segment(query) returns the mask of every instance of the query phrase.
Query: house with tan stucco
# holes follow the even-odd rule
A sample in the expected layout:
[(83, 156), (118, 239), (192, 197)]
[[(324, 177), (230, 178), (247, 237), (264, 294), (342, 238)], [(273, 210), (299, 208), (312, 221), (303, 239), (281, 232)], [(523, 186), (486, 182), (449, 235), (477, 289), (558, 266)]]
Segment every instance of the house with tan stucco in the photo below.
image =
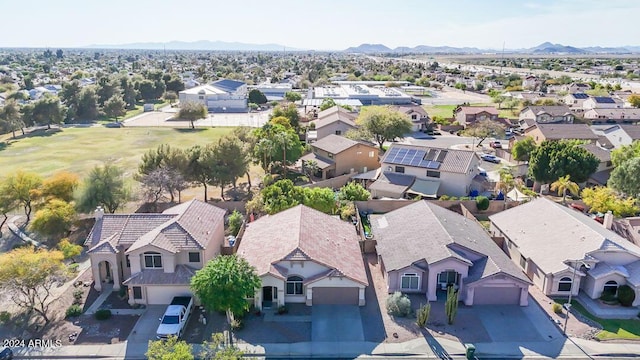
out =
[(130, 304), (169, 304), (174, 296), (191, 295), (190, 284), (191, 277), (209, 261), (219, 254), (224, 241), (224, 217), (227, 211), (197, 200), (191, 200), (168, 209), (161, 213), (105, 214), (103, 209), (99, 208), (95, 213), (95, 223), (86, 240), (96, 290), (101, 291), (107, 289), (118, 290), (124, 286), (127, 290)]

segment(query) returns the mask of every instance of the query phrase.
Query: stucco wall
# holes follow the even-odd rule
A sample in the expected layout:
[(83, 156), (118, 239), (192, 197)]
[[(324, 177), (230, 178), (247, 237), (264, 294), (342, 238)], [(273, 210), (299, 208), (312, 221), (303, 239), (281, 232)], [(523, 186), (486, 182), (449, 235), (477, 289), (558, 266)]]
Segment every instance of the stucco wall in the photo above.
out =
[(341, 131), (341, 136), (345, 135), (347, 131), (355, 128), (341, 121), (337, 121), (325, 126), (320, 128), (316, 128), (317, 134), (317, 141), (329, 135), (336, 134), (336, 131)]
[[(388, 292), (393, 293), (397, 291), (400, 291), (404, 293), (424, 293), (427, 291), (428, 277), (428, 271), (414, 266), (409, 266), (402, 269), (397, 270), (389, 271), (387, 275), (388, 285)], [(409, 273), (414, 273), (418, 275), (419, 279), (419, 289), (415, 290), (401, 289), (401, 279), (403, 275)]]

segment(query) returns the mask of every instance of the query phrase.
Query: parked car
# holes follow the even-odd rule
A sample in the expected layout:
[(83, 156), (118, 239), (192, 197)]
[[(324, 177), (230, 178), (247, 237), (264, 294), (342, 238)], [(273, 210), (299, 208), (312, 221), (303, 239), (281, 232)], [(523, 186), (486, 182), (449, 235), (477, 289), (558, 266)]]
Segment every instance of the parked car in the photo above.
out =
[(11, 360), (15, 357), (13, 357), (13, 351), (9, 348), (7, 347), (0, 351), (0, 360)]
[(174, 297), (171, 303), (167, 308), (162, 318), (160, 318), (160, 324), (156, 332), (156, 337), (159, 339), (165, 339), (170, 336), (175, 336), (179, 338), (182, 336), (190, 315), (193, 309), (193, 297), (185, 296)]
[(478, 167), (478, 171), (480, 176), (488, 177), (488, 175), (485, 169), (480, 167)]
[(491, 142), (490, 143), (490, 147), (493, 148), (502, 148), (502, 145), (500, 141), (493, 141)]
[(482, 154), (481, 157), (481, 159), (485, 161), (494, 163), (498, 164), (501, 163), (501, 159), (491, 154)]

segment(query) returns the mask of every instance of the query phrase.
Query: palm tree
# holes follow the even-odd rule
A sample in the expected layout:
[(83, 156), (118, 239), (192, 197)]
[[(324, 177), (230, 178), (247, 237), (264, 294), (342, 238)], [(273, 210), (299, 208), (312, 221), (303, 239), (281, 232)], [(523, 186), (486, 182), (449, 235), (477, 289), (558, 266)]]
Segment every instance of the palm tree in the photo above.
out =
[(578, 195), (579, 191), (579, 187), (578, 184), (570, 180), (570, 174), (560, 178), (551, 184), (550, 190), (557, 191), (558, 195), (563, 194), (562, 204), (566, 204), (566, 199), (567, 191), (574, 195)]

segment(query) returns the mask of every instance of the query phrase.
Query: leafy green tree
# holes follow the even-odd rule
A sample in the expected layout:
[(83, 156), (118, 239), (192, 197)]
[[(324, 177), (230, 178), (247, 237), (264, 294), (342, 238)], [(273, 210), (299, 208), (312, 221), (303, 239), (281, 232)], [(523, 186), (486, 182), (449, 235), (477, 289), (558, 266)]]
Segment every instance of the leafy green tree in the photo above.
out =
[(215, 170), (214, 166), (215, 162), (214, 157), (214, 149), (212, 145), (204, 147), (197, 145), (188, 149), (186, 154), (187, 158), (187, 164), (185, 172), (187, 180), (200, 185), (204, 187), (204, 201), (208, 202), (208, 185), (215, 184), (215, 180), (216, 180), (214, 172)]
[(61, 105), (59, 99), (56, 97), (53, 96), (49, 97), (44, 97), (34, 103), (33, 114), (33, 118), (36, 124), (42, 125), (46, 124), (48, 129), (50, 129), (52, 124), (59, 124), (63, 122), (64, 116), (64, 110)]
[(566, 175), (559, 178), (559, 179), (552, 183), (550, 187), (551, 191), (557, 191), (558, 195), (562, 194), (563, 198), (562, 202), (566, 205), (566, 199), (567, 191), (574, 195), (578, 195), (580, 190), (578, 184), (570, 180), (570, 175)]
[(172, 75), (168, 80), (165, 80), (166, 90), (166, 92), (171, 92), (175, 94), (177, 94), (181, 91), (185, 90), (185, 85), (183, 81), (177, 76), (176, 75)]
[(367, 138), (374, 138), (381, 150), (385, 141), (394, 141), (399, 138), (410, 132), (412, 128), (412, 124), (407, 115), (400, 112), (389, 107), (381, 106), (369, 106), (362, 109), (356, 121), (361, 128), (363, 136)]
[(504, 137), (504, 126), (496, 121), (490, 120), (481, 120), (467, 127), (463, 132), (464, 135), (480, 139), (477, 145), (480, 145), (486, 138), (491, 137), (500, 138)]
[(285, 98), (286, 100), (292, 102), (299, 101), (303, 98), (302, 97), (299, 93), (291, 91), (286, 93), (285, 94)]
[(53, 295), (52, 290), (66, 281), (68, 275), (63, 262), (63, 254), (59, 251), (35, 250), (31, 247), (22, 247), (0, 255), (0, 288), (6, 294), (11, 294), (10, 299), (18, 306), (30, 312), (35, 312), (47, 323), (51, 322), (50, 313)]
[(4, 106), (0, 110), (0, 125), (5, 129), (12, 132), (12, 137), (15, 138), (16, 136), (15, 132), (20, 129), (24, 129), (24, 123), (22, 119), (22, 115), (20, 111), (20, 107), (16, 101), (12, 99), (5, 102)]
[(113, 118), (117, 121), (119, 117), (123, 117), (126, 113), (126, 103), (122, 99), (121, 95), (114, 95), (104, 103), (104, 111), (107, 117)]
[(244, 154), (244, 147), (240, 140), (234, 136), (226, 136), (219, 139), (214, 149), (213, 156), (214, 159), (217, 182), (221, 189), (221, 196), (224, 201), (224, 186), (232, 183), (234, 190), (237, 186), (237, 182), (238, 178), (247, 173), (249, 169), (249, 160)]
[(625, 161), (613, 170), (608, 181), (608, 186), (628, 196), (636, 198), (640, 195), (640, 157), (635, 157), (626, 161)]
[(322, 102), (319, 109), (321, 111), (323, 111), (333, 107), (337, 105), (334, 99), (330, 98), (325, 98)]
[(564, 141), (544, 141), (531, 153), (531, 157), (529, 163), (529, 176), (538, 182), (544, 184), (553, 182), (566, 175), (570, 175), (571, 179), (577, 183), (581, 183), (586, 181), (590, 175), (594, 173), (599, 163), (597, 158), (575, 142), (562, 140)]
[(73, 204), (71, 204), (59, 199), (52, 199), (45, 204), (43, 208), (37, 211), (31, 224), (30, 225), (30, 229), (46, 237), (57, 237), (69, 231), (76, 217), (76, 213)]
[[(170, 202), (174, 202), (176, 193), (178, 197), (180, 203), (181, 191), (187, 188), (185, 181), (188, 176), (187, 171), (188, 160), (186, 152), (178, 148), (173, 148), (167, 144), (160, 144), (157, 149), (152, 149), (143, 154), (136, 178), (144, 183), (149, 183), (146, 185), (158, 185), (154, 179), (162, 179), (160, 186), (169, 193), (170, 198)], [(162, 174), (156, 174), (150, 177), (145, 177), (158, 170), (162, 170)]]
[(210, 341), (206, 341), (202, 344), (201, 351), (199, 355), (199, 359), (206, 360), (237, 360), (244, 359), (245, 352), (233, 345), (224, 345), (224, 335), (221, 333), (213, 333)]
[(292, 103), (288, 103), (290, 104), (284, 105), (279, 104), (274, 107), (271, 116), (270, 114), (270, 119), (276, 118), (281, 116), (288, 119), (291, 126), (296, 129), (299, 127), (299, 120), (300, 116), (298, 111), (296, 105)]
[(42, 179), (38, 174), (19, 171), (8, 176), (3, 183), (1, 192), (7, 196), (8, 196), (12, 203), (17, 203), (23, 206), (27, 220), (29, 223), (32, 210), (32, 204), (37, 200), (39, 195), (37, 191), (42, 183)]
[(528, 136), (521, 140), (516, 141), (512, 149), (512, 154), (515, 160), (522, 161), (528, 161), (532, 152), (537, 146), (533, 138)]
[(634, 94), (633, 94), (629, 96), (628, 101), (632, 106), (636, 108), (640, 108), (640, 95)]
[(106, 209), (109, 213), (113, 213), (130, 199), (130, 194), (124, 182), (123, 170), (111, 164), (106, 164), (103, 166), (97, 166), (92, 169), (89, 175), (84, 181), (82, 192), (78, 206), (81, 211), (88, 213), (96, 209), (97, 206), (101, 206)]
[(235, 315), (241, 315), (248, 311), (250, 306), (246, 299), (255, 296), (255, 291), (261, 287), (261, 280), (256, 271), (245, 259), (234, 255), (219, 255), (207, 263), (204, 268), (197, 271), (191, 280), (191, 288), (196, 296), (200, 299), (205, 308), (210, 311), (222, 311), (226, 313), (229, 325), (233, 324)]
[(149, 360), (193, 360), (194, 356), (192, 353), (192, 346), (185, 341), (181, 340), (174, 336), (172, 336), (165, 340), (150, 340), (148, 343), (148, 349), (145, 355)]
[(628, 160), (635, 158), (640, 157), (640, 141), (635, 140), (632, 144), (623, 146), (617, 149), (611, 150), (611, 158), (613, 166), (617, 167), (621, 165)]
[(173, 104), (177, 99), (178, 101), (178, 95), (173, 91), (167, 91), (163, 96), (164, 99), (170, 103), (168, 104)]
[(142, 81), (138, 83), (138, 90), (141, 97), (146, 101), (155, 100), (156, 91), (155, 84), (153, 81), (147, 79)]
[(87, 120), (94, 120), (98, 118), (98, 97), (93, 86), (86, 86), (80, 91), (78, 103), (76, 111), (76, 117), (80, 119)]
[(98, 104), (103, 107), (105, 107), (107, 102), (115, 96), (116, 96), (122, 100), (121, 91), (119, 87), (119, 82), (114, 79), (111, 79), (107, 77), (102, 77), (98, 79), (97, 88)]
[(266, 187), (262, 190), (261, 195), (263, 200), (265, 211), (269, 214), (274, 214), (295, 206), (304, 202), (304, 195), (302, 188), (295, 186), (291, 180), (287, 179), (283, 179), (277, 181), (273, 184)]
[(261, 128), (254, 130), (254, 134), (256, 141), (256, 145), (253, 150), (253, 156), (255, 160), (262, 162), (262, 166), (267, 172), (274, 160), (279, 160), (283, 167), (283, 171), (286, 171), (286, 165), (297, 161), (302, 155), (304, 147), (294, 129), (288, 129), (281, 125), (268, 123)]
[(236, 236), (240, 230), (242, 223), (244, 220), (242, 214), (236, 210), (235, 210), (229, 215), (228, 222), (228, 229), (231, 234), (231, 235)]
[(256, 89), (252, 89), (248, 94), (248, 101), (251, 103), (259, 104), (259, 105), (267, 103), (267, 99), (265, 95), (260, 90)]
[(338, 195), (338, 199), (344, 201), (364, 201), (368, 200), (370, 196), (370, 192), (366, 190), (363, 186), (358, 183), (354, 182), (350, 182), (341, 188)]
[(331, 188), (323, 188), (321, 187), (311, 188), (305, 187), (307, 188), (301, 188), (303, 191), (303, 199), (302, 204), (328, 214), (334, 214), (337, 208), (337, 205), (334, 192)]
[(582, 190), (581, 195), (582, 199), (586, 205), (590, 207), (590, 212), (595, 213), (599, 212), (604, 213), (611, 211), (616, 216), (624, 217), (636, 215), (639, 210), (634, 199), (630, 197), (625, 199), (619, 197), (619, 196), (614, 189), (607, 187), (597, 187), (595, 188), (586, 188)]
[(191, 102), (187, 102), (180, 105), (180, 109), (177, 116), (181, 119), (189, 121), (192, 129), (195, 129), (194, 121), (205, 118), (207, 117), (208, 113), (207, 109), (205, 105), (201, 103)]
[(82, 253), (83, 247), (80, 245), (75, 244), (70, 242), (68, 238), (63, 238), (58, 244), (58, 249), (62, 252), (64, 259), (72, 259), (78, 256)]
[(1, 230), (4, 225), (8, 219), (8, 213), (17, 206), (17, 201), (10, 193), (6, 193), (6, 188), (0, 183), (0, 215), (2, 215), (2, 220), (0, 223), (0, 239), (2, 236)]
[(126, 76), (122, 76), (120, 80), (120, 85), (122, 89), (123, 95), (123, 100), (125, 101), (127, 109), (134, 109), (136, 105), (136, 100), (139, 94), (135, 87), (134, 83)]

